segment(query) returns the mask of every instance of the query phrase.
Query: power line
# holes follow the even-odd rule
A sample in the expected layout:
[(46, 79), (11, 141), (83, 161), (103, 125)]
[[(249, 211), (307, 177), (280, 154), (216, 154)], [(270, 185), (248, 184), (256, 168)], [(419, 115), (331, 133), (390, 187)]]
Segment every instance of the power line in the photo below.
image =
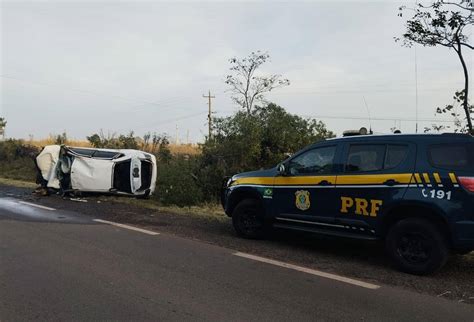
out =
[(75, 88), (70, 88), (55, 84), (48, 83), (35, 81), (27, 80), (12, 76), (6, 75), (0, 75), (1, 78), (15, 80), (20, 82), (29, 83), (35, 85), (50, 87), (55, 88), (60, 88), (64, 90), (76, 92), (86, 94), (97, 96), (104, 97), (126, 101), (130, 102), (141, 103), (140, 105), (136, 105), (132, 107), (132, 109), (148, 105), (152, 105), (160, 107), (173, 105), (178, 102), (183, 102), (186, 100), (181, 96), (177, 96), (162, 100), (158, 101), (147, 101), (139, 99), (127, 97), (116, 95), (105, 94), (88, 90), (79, 89)]

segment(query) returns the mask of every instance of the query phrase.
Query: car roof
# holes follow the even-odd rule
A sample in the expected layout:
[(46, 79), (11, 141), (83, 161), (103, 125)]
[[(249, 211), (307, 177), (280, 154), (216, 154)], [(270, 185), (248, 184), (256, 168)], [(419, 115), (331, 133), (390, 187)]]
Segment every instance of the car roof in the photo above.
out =
[(462, 138), (467, 139), (474, 139), (474, 137), (468, 134), (456, 133), (438, 133), (434, 134), (430, 133), (424, 133), (422, 134), (382, 134), (360, 135), (356, 135), (343, 137), (331, 138), (327, 139), (327, 141), (350, 140), (362, 140), (366, 139), (369, 141), (373, 139), (380, 139), (393, 140), (395, 141), (400, 139), (423, 140), (429, 139), (450, 138), (454, 138), (458, 139)]
[(434, 134), (430, 133), (422, 133), (418, 134), (379, 134), (357, 135), (341, 137), (329, 138), (322, 141), (315, 142), (303, 150), (325, 143), (329, 144), (332, 143), (337, 143), (355, 141), (364, 141), (368, 142), (381, 141), (391, 141), (396, 142), (402, 140), (406, 141), (409, 140), (415, 142), (431, 141), (435, 141), (441, 139), (465, 140), (472, 140), (474, 143), (474, 137), (468, 134), (456, 133), (438, 133)]

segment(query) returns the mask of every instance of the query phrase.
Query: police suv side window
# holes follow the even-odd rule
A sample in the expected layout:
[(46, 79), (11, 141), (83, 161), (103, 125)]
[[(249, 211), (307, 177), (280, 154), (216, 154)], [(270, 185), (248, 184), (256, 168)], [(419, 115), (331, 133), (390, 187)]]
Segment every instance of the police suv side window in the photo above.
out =
[(395, 168), (401, 164), (406, 158), (408, 154), (408, 146), (404, 145), (388, 145), (387, 148), (386, 156), (385, 158), (384, 169), (388, 169)]
[(429, 147), (429, 157), (430, 163), (434, 166), (439, 168), (452, 169), (474, 169), (474, 144), (441, 144), (433, 145)]
[(365, 145), (359, 144), (350, 146), (349, 152), (345, 168), (345, 172), (359, 172), (376, 171), (396, 168), (398, 166), (405, 160), (408, 154), (408, 146), (406, 145), (369, 144)]
[(329, 173), (332, 171), (336, 149), (336, 146), (325, 147), (317, 148), (307, 151), (300, 155), (290, 160), (288, 167), (289, 174), (292, 175), (317, 174), (322, 174)]
[(349, 151), (345, 168), (345, 172), (356, 172), (375, 171), (382, 170), (384, 162), (385, 155), (386, 145), (366, 144), (368, 145), (351, 145)]

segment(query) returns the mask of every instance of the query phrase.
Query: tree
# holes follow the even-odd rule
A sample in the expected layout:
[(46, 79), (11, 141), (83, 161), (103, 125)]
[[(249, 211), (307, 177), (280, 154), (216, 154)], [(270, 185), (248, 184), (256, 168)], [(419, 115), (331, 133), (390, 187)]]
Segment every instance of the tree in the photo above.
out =
[[(437, 107), (436, 113), (442, 115), (450, 115), (453, 119), (453, 129), (455, 133), (459, 132), (460, 133), (469, 133), (469, 128), (467, 128), (465, 124), (461, 120), (461, 115), (457, 111), (457, 107), (465, 102), (466, 99), (464, 94), (464, 90), (455, 92), (453, 98), (453, 104), (446, 105), (444, 108)], [(474, 105), (468, 104), (469, 115), (473, 116), (474, 112)], [(451, 126), (447, 126), (444, 128), (451, 128)], [(436, 130), (436, 125), (432, 127)]]
[[(436, 0), (430, 5), (426, 6), (422, 4), (418, 4), (413, 10), (414, 14), (406, 23), (406, 31), (403, 35), (403, 45), (409, 47), (416, 43), (429, 47), (442, 46), (454, 50), (458, 57), (463, 69), (464, 79), (463, 100), (462, 104), (466, 119), (468, 131), (474, 135), (468, 100), (469, 96), (469, 75), (467, 66), (463, 56), (463, 47), (474, 51), (474, 46), (470, 44), (467, 34), (465, 32), (465, 27), (474, 25), (474, 9), (472, 0), (458, 0), (458, 2), (448, 2), (441, 0)], [(403, 11), (409, 9), (404, 6), (400, 8), (399, 16), (403, 17)], [(395, 38), (397, 42), (401, 38)]]
[(6, 118), (0, 117), (0, 136), (4, 139), (5, 132), (5, 128), (7, 123), (5, 119)]
[(233, 94), (232, 99), (250, 114), (256, 102), (263, 102), (264, 98), (264, 94), (269, 92), (276, 88), (290, 85), (289, 79), (283, 79), (281, 75), (259, 76), (256, 73), (260, 66), (269, 60), (270, 56), (267, 52), (256, 51), (251, 53), (248, 57), (241, 59), (235, 57), (230, 59), (232, 75), (227, 75), (225, 82), (230, 88), (230, 90)]
[(293, 153), (310, 144), (334, 136), (334, 133), (328, 130), (323, 122), (312, 119), (306, 119), (296, 115), (288, 113), (285, 109), (275, 104), (271, 103), (262, 107), (257, 106), (249, 115), (246, 111), (240, 111), (233, 115), (228, 117), (213, 119), (213, 127), (214, 139), (207, 142), (201, 146), (202, 152), (197, 170), (199, 180), (205, 196), (213, 197), (218, 194), (221, 182), (223, 177), (246, 171), (272, 167), (287, 158), (288, 154)]

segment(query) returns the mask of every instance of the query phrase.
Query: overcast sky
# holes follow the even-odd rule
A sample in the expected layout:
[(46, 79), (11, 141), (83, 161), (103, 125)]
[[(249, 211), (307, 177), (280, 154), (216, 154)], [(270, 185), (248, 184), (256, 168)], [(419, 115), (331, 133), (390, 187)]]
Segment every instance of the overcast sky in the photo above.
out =
[[(394, 42), (393, 37), (402, 34), (404, 21), (396, 15), (402, 2), (386, 1), (269, 2), (192, 2), (44, 1), (2, 1), (1, 6), (1, 26), (0, 115), (8, 119), (7, 136), (22, 138), (40, 138), (66, 131), (69, 136), (79, 139), (98, 131), (122, 133), (132, 130), (139, 136), (148, 131), (168, 134), (174, 138), (178, 125), (180, 141), (186, 141), (187, 130), (192, 142), (201, 141), (207, 130), (207, 101), (202, 97), (209, 89), (214, 96), (213, 105), (217, 117), (227, 115), (238, 109), (231, 100), (223, 81), (228, 71), (230, 57), (243, 57), (255, 50), (269, 51), (272, 60), (262, 67), (262, 72), (281, 74), (292, 82), (289, 87), (273, 91), (267, 98), (286, 108), (289, 112), (320, 119), (339, 135), (343, 130), (369, 126), (364, 96), (369, 108), (374, 132), (388, 132), (395, 125), (405, 132), (415, 132), (415, 49), (407, 49)], [(419, 112), (419, 119), (447, 119), (434, 114), (435, 107), (452, 102), (453, 92), (463, 86), (462, 70), (455, 53), (444, 48), (427, 48), (417, 47)], [(472, 72), (474, 55), (472, 50), (466, 58)], [(429, 126), (433, 122), (421, 121), (419, 127)], [(398, 120), (380, 121), (385, 118)]]

